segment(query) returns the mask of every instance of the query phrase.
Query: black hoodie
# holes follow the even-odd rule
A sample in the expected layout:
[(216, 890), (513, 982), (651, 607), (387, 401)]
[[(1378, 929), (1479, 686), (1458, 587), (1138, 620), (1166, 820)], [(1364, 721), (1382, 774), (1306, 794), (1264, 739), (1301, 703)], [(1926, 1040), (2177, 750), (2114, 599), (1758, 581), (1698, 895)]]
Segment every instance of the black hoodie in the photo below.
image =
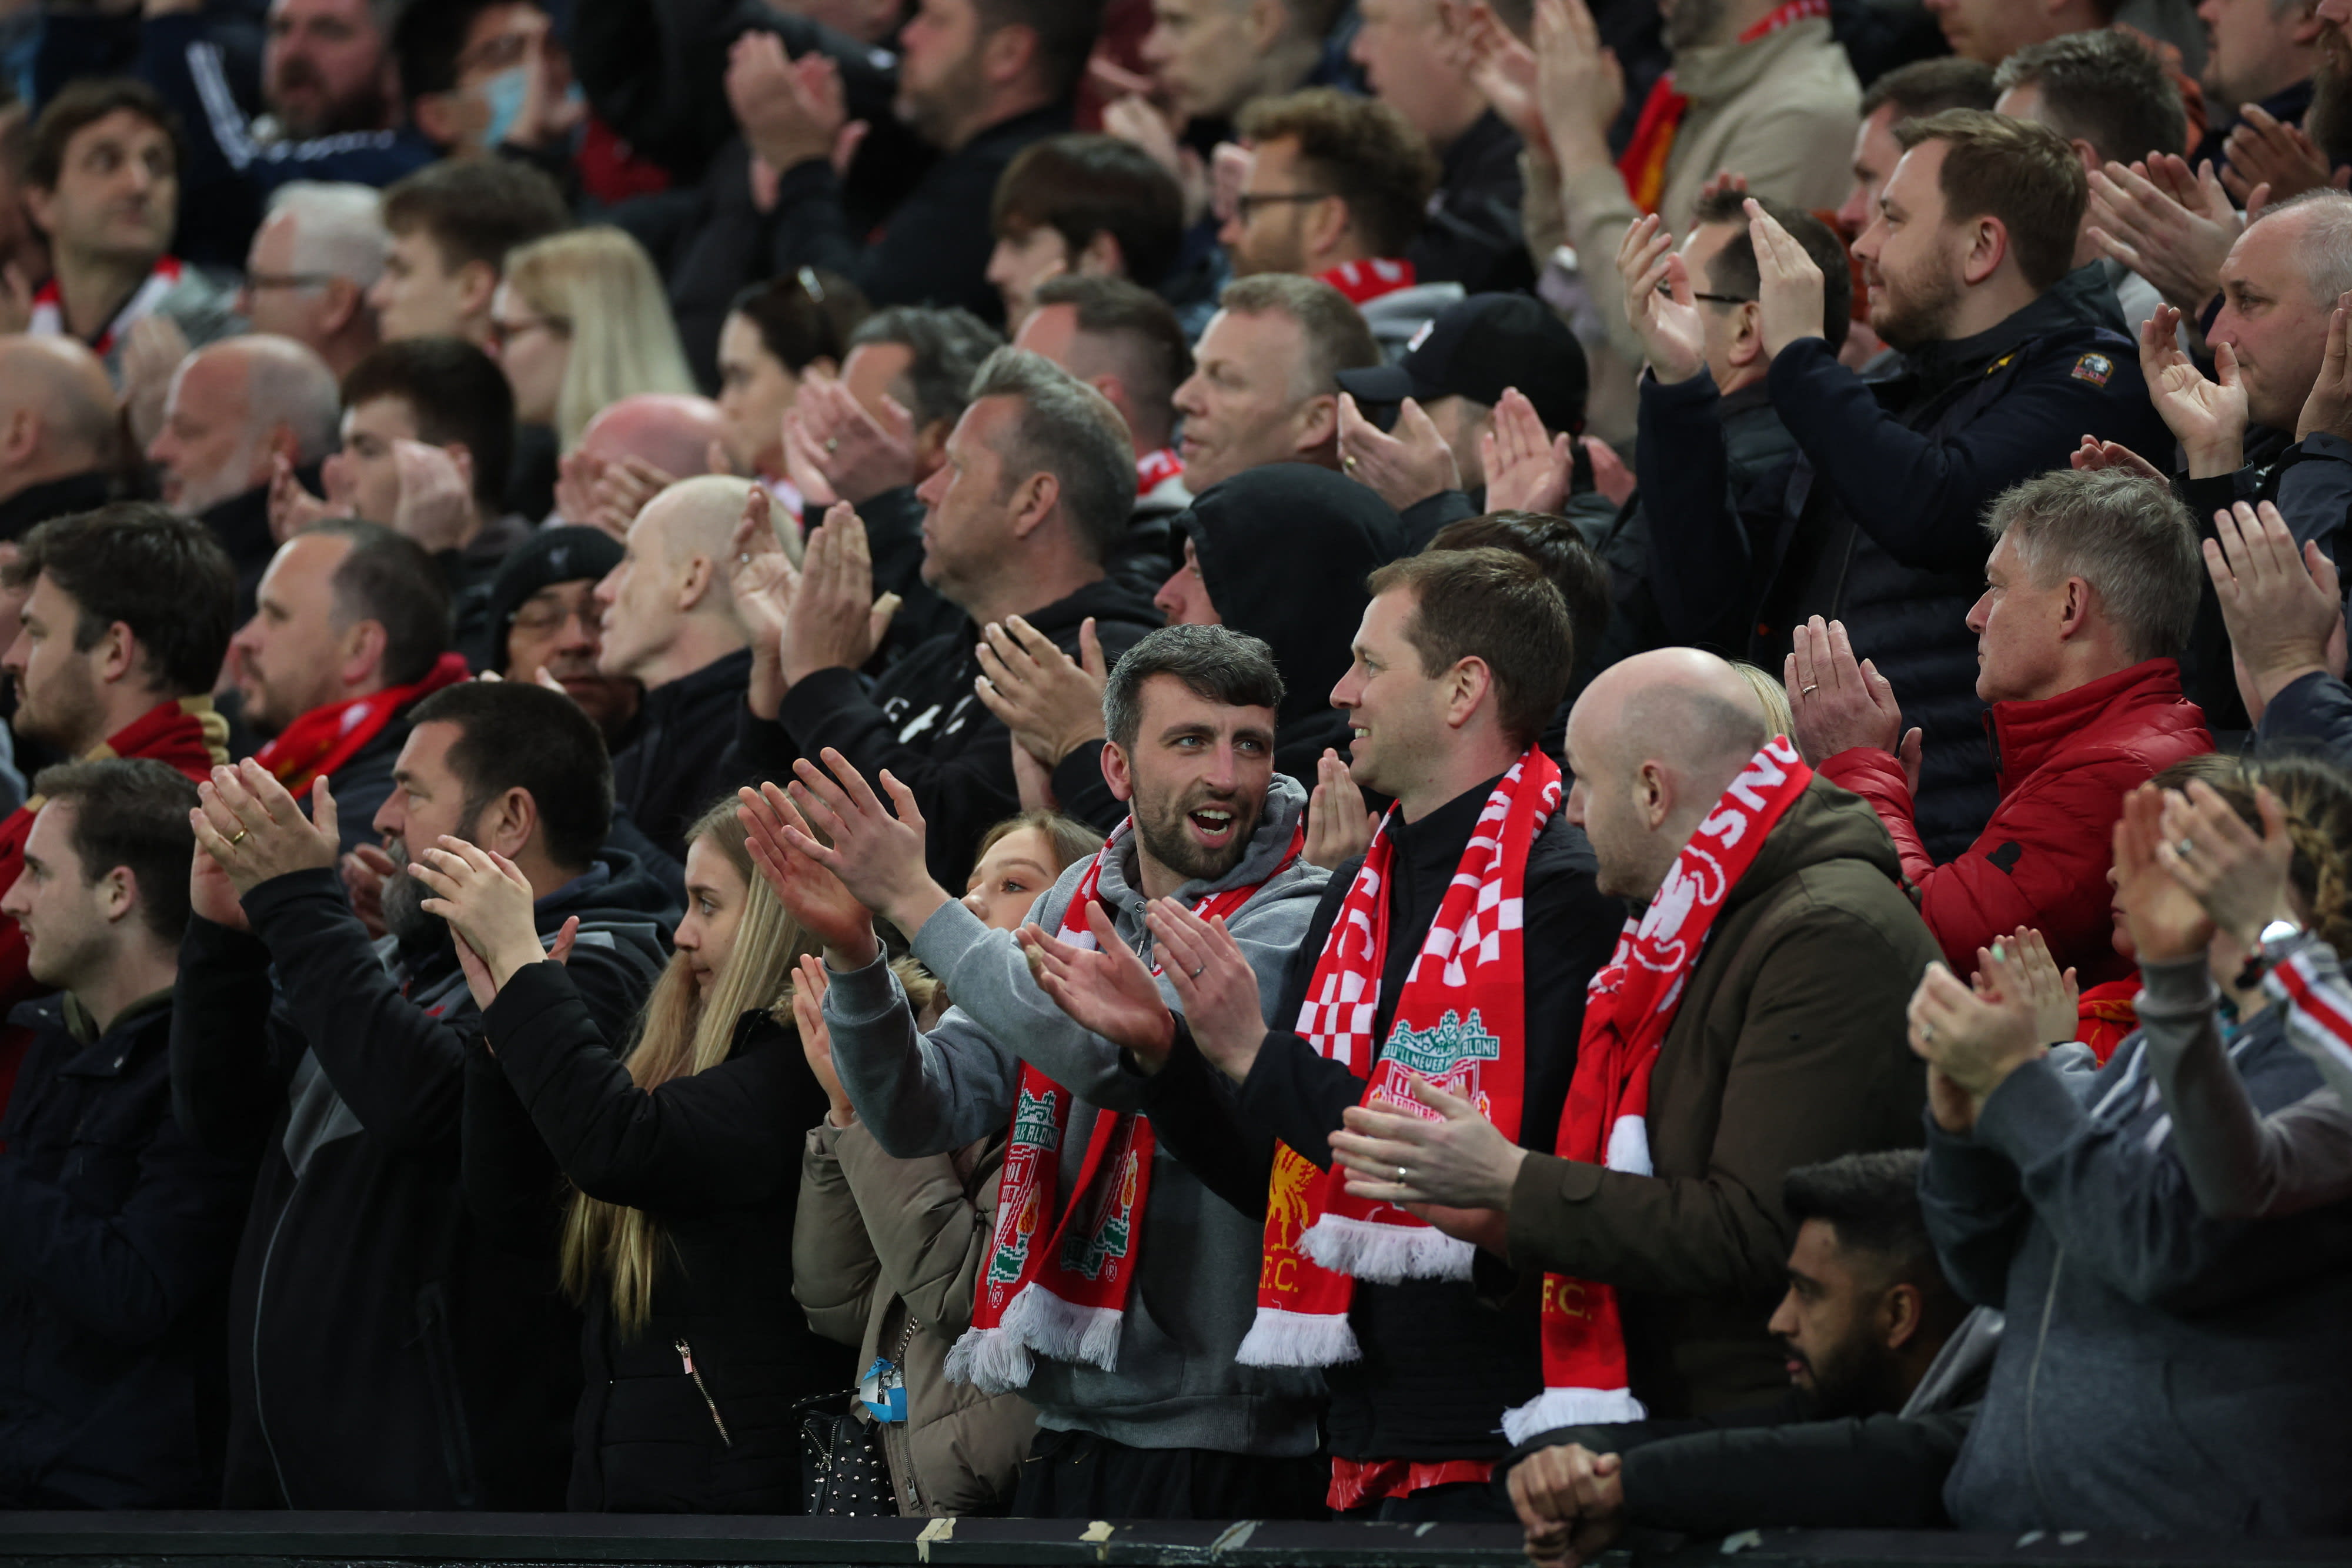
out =
[[(729, 769), (749, 779), (788, 780), (794, 759), (835, 747), (873, 784), (885, 768), (911, 790), (928, 824), (928, 861), (932, 876), (950, 889), (963, 887), (985, 830), (1021, 810), (1008, 732), (977, 698), (979, 627), (966, 615), (955, 629), (915, 646), (868, 690), (858, 672), (843, 666), (816, 671), (786, 692), (775, 720), (761, 720), (739, 703), (736, 746)], [(1024, 617), (1066, 654), (1077, 656), (1081, 622), (1092, 616), (1106, 660), (1113, 663), (1160, 621), (1147, 598), (1112, 578), (1103, 578)]]
[[(1394, 511), (1370, 488), (1328, 469), (1297, 462), (1249, 468), (1206, 490), (1173, 519), (1175, 530), (1193, 539), (1207, 595), (1223, 625), (1265, 641), (1286, 688), (1276, 719), (1276, 769), (1314, 788), (1317, 762), (1327, 747), (1346, 753), (1350, 739), (1348, 717), (1330, 705), (1329, 693), (1349, 666), (1351, 644), (1370, 599), (1365, 580), (1379, 567), (1407, 552), (1404, 527)], [(1107, 831), (1127, 814), (1101, 779), (1099, 742), (1081, 747), (1056, 765), (1053, 782), (1063, 810)]]
[[(372, 940), (352, 911), (335, 871), (327, 867), (274, 877), (243, 897), (251, 935), (194, 917), (184, 940), (171, 1031), (173, 1113), (193, 1142), (215, 1155), (262, 1160), (229, 1293), (230, 1417), (224, 1502), (229, 1508), (551, 1511), (563, 1502), (576, 1322), (561, 1305), (551, 1263), (502, 1251), (476, 1235), (460, 1194), (460, 1114), (466, 1048), (481, 1023), (446, 936), (420, 949)], [(537, 918), (543, 938), (576, 915), (583, 928), (567, 969), (601, 1027), (616, 1038), (628, 1028), (664, 964), (675, 912), (663, 887), (627, 857), (606, 851), (588, 872), (541, 901)]]

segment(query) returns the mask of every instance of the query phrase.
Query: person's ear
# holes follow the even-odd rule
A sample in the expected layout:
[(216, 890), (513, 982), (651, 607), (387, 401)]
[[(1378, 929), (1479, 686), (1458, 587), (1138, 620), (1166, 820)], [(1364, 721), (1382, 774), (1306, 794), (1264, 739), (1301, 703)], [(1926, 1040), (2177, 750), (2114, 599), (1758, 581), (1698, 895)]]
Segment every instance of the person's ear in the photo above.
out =
[(2288, 39), (2298, 48), (2313, 47), (2328, 24), (2317, 15), (2315, 4), (2305, 4), (2290, 27)]
[(94, 651), (98, 655), (96, 674), (100, 683), (109, 685), (127, 679), (138, 673), (141, 659), (136, 636), (128, 623), (117, 621), (109, 626)]
[(1494, 690), (1492, 670), (1484, 659), (1465, 657), (1457, 661), (1446, 676), (1446, 699), (1445, 720), (1449, 727), (1458, 729), (1469, 721)]
[(1100, 750), (1100, 766), (1106, 783), (1116, 800), (1124, 802), (1132, 800), (1134, 795), (1132, 762), (1122, 747), (1115, 743), (1103, 745)]
[(1261, 57), (1280, 42), (1292, 25), (1288, 0), (1252, 0), (1246, 26), (1254, 53)]
[(27, 213), (47, 236), (54, 236), (55, 192), (27, 181), (20, 189), (20, 197)]
[(1069, 264), (1068, 271), (1082, 276), (1100, 276), (1121, 278), (1129, 277), (1129, 272), (1120, 242), (1109, 230), (1098, 230), (1090, 237), (1083, 249)]
[(1729, 350), (1730, 361), (1734, 367), (1744, 368), (1766, 357), (1761, 324), (1760, 304), (1750, 300), (1737, 308), (1737, 323)]
[(478, 259), (463, 262), (455, 274), (457, 298), (461, 312), (466, 317), (487, 316), (500, 278), (497, 267)]
[(1307, 205), (1303, 218), (1302, 241), (1303, 254), (1311, 258), (1326, 255), (1339, 248), (1353, 226), (1352, 213), (1344, 198), (1329, 196)]
[(1009, 501), (1012, 535), (1015, 540), (1025, 539), (1055, 513), (1059, 498), (1059, 481), (1057, 476), (1042, 471), (1019, 483)]
[(360, 316), (365, 308), (365, 291), (350, 278), (338, 277), (330, 280), (326, 286), (328, 301), (321, 327), (323, 334), (331, 334), (341, 330)]
[(1303, 403), (1293, 416), (1297, 425), (1294, 439), (1295, 451), (1299, 458), (1312, 460), (1318, 453), (1335, 449), (1338, 436), (1338, 394), (1334, 392), (1316, 395)]
[(1013, 82), (1037, 64), (1042, 42), (1036, 30), (1026, 24), (1009, 24), (996, 27), (981, 44), (980, 61), (983, 81), (998, 85)]
[(1899, 1281), (1887, 1289), (1881, 1300), (1878, 1311), (1880, 1333), (1883, 1343), (1889, 1351), (1902, 1351), (1921, 1331), (1924, 1321), (1924, 1295), (1916, 1284)]
[(717, 569), (711, 557), (698, 553), (688, 559), (677, 579), (675, 607), (682, 613), (692, 613), (709, 594), (717, 578)]
[(472, 828), (469, 841), (518, 861), (536, 834), (541, 821), (535, 800), (525, 788), (511, 787), (487, 805)]
[(1646, 826), (1653, 831), (1662, 825), (1672, 810), (1673, 792), (1671, 783), (1662, 765), (1654, 760), (1644, 760), (1637, 768), (1634, 777), (1635, 803)]
[(33, 460), (41, 444), (41, 423), (37, 411), (29, 404), (21, 404), (9, 412), (4, 424), (0, 424), (0, 465), (15, 468)]
[(2003, 220), (1986, 214), (1975, 220), (1968, 227), (1969, 242), (1962, 262), (1963, 281), (1969, 286), (1980, 285), (1991, 277), (2010, 254), (2010, 241)]
[(944, 462), (944, 446), (952, 432), (952, 421), (934, 420), (922, 427), (917, 434), (915, 444), (917, 476), (919, 480), (938, 470)]
[(2064, 583), (2059, 601), (2058, 638), (2063, 643), (2083, 635), (2089, 630), (2089, 618), (2094, 594), (2090, 584), (2082, 577), (2070, 577)]
[(389, 641), (383, 623), (370, 618), (354, 622), (343, 634), (339, 657), (338, 677), (346, 688), (356, 687), (383, 678), (383, 663)]
[(101, 908), (108, 923), (115, 923), (131, 916), (136, 909), (138, 899), (137, 873), (129, 865), (113, 867), (101, 880), (99, 894)]

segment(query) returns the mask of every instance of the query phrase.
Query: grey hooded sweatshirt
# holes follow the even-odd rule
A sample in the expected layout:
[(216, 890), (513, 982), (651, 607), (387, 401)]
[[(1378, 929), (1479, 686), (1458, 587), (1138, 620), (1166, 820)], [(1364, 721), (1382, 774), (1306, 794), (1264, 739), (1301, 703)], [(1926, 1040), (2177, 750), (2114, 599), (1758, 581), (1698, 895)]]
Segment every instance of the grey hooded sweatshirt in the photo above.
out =
[[(1234, 1356), (1254, 1317), (1264, 1223), (1215, 1196), (1162, 1147), (1155, 1154), (1139, 1241), (1140, 1259), (1112, 1370), (1040, 1357), (1023, 1394), (1037, 1407), (1042, 1429), (1086, 1431), (1133, 1448), (1210, 1449), (1289, 1458), (1314, 1452), (1323, 1391), (1319, 1373), (1239, 1366)], [(832, 978), (824, 1004), (836, 1068), (856, 1111), (887, 1152), (904, 1158), (940, 1155), (1007, 1129), (1024, 1059), (1075, 1094), (1065, 1148), (1083, 1151), (1098, 1113), (1139, 1110), (1145, 1080), (1122, 1064), (1120, 1048), (1075, 1024), (1038, 988), (1013, 936), (986, 927), (960, 903), (950, 901), (914, 935), (913, 955), (942, 980), (956, 1003), (928, 1035), (918, 1030), (902, 988), (883, 961)], [(1307, 792), (1288, 776), (1275, 776), (1261, 822), (1237, 868), (1214, 883), (1188, 883), (1176, 895), (1190, 904), (1230, 887), (1264, 883), (1227, 921), (1270, 1007), (1317, 907), (1328, 873), (1297, 859), (1280, 870), (1307, 803)], [(1151, 960), (1132, 839), (1105, 868), (1097, 890), (1122, 940)], [(1035, 923), (1055, 931), (1089, 862), (1071, 865), (1030, 913)], [(1164, 977), (1160, 986), (1171, 1011), (1181, 1009)], [(1076, 1160), (1063, 1161), (1064, 1204)]]

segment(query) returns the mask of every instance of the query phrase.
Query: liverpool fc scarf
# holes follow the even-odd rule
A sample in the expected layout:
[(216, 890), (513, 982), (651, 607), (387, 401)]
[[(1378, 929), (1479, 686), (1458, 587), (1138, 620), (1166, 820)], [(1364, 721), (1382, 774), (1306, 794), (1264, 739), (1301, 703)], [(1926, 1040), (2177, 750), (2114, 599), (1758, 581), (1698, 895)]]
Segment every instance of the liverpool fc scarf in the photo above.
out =
[[(1326, 937), (1296, 1029), (1318, 1053), (1369, 1079), (1360, 1103), (1435, 1118), (1411, 1092), (1416, 1074), (1471, 1101), (1509, 1138), (1518, 1134), (1524, 1077), (1523, 892), (1528, 848), (1561, 799), (1558, 765), (1531, 747), (1492, 790), (1400, 994), (1389, 1038), (1375, 1060), (1371, 1034), (1390, 938), (1387, 886), (1394, 856), (1393, 813), (1381, 824)], [(1469, 1278), (1474, 1249), (1392, 1206), (1350, 1197), (1339, 1166), (1319, 1170), (1302, 1154), (1278, 1143), (1270, 1189), (1255, 1320), (1235, 1359), (1249, 1365), (1321, 1366), (1356, 1359), (1360, 1352), (1348, 1320), (1354, 1281)]]
[(1318, 280), (1328, 284), (1357, 306), (1415, 285), (1418, 272), (1413, 262), (1402, 258), (1381, 258), (1343, 264), (1318, 275)]
[[(184, 265), (175, 257), (161, 257), (147, 277), (89, 346), (101, 359), (110, 355), (135, 323), (152, 313), (183, 279)], [(54, 277), (34, 297), (26, 331), (34, 336), (62, 335), (67, 332), (60, 284)]]
[[(1036, 1355), (1110, 1369), (1115, 1363), (1127, 1301), (1138, 1266), (1137, 1232), (1148, 1197), (1156, 1143), (1149, 1118), (1135, 1113), (1097, 1114), (1074, 1183), (1070, 1204), (1049, 1225), (1047, 1217), (1059, 1199), (1059, 1164), (1075, 1094), (1024, 1061), (1020, 1075), (987, 1262), (978, 1282), (971, 1324), (945, 1359), (948, 1376), (994, 1395), (1027, 1385)], [(1087, 925), (1087, 909), (1097, 901), (1102, 867), (1130, 840), (1132, 817), (1115, 830), (1081, 877), (1062, 916), (1058, 936), (1072, 946), (1091, 950), (1098, 946)], [(1228, 916), (1241, 909), (1263, 883), (1214, 893), (1193, 906), (1203, 920)], [(1270, 878), (1296, 860), (1303, 844), (1304, 819)]]
[[(1643, 102), (1618, 167), (1633, 202), (1644, 214), (1657, 213), (1663, 197), (1667, 168), (1676, 133), (1690, 107), (1690, 99), (1676, 90), (1672, 71), (1659, 76)], [(1793, 23), (1831, 15), (1830, 0), (1789, 0), (1739, 35), (1738, 44), (1751, 43)]]
[(441, 688), (468, 679), (468, 668), (461, 654), (446, 653), (421, 681), (386, 688), (368, 695), (320, 706), (303, 714), (254, 756), (292, 794), (300, 796), (318, 777), (332, 775), (381, 733), (401, 709)]
[[(1589, 983), (1577, 1062), (1555, 1149), (1560, 1157), (1643, 1176), (1652, 1173), (1646, 1119), (1651, 1074), (1715, 918), (1776, 824), (1813, 778), (1791, 742), (1777, 736), (1752, 758), (1684, 846), (1637, 925), (1630, 921), (1611, 960)], [(1605, 1283), (1547, 1273), (1540, 1303), (1544, 1393), (1504, 1416), (1504, 1431), (1511, 1443), (1564, 1426), (1642, 1420), (1646, 1413), (1631, 1393), (1615, 1289)]]

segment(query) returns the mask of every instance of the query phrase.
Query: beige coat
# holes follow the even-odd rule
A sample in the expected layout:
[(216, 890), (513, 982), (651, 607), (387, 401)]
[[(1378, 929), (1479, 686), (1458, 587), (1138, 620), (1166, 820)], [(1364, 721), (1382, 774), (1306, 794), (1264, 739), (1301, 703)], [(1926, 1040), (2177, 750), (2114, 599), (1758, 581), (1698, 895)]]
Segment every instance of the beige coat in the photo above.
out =
[(1035, 1411), (1017, 1395), (987, 1396), (944, 1376), (943, 1358), (970, 1323), (979, 1270), (984, 1267), (995, 1213), (1004, 1141), (1001, 1134), (946, 1155), (900, 1160), (886, 1154), (861, 1122), (843, 1130), (823, 1122), (807, 1134), (793, 1241), (794, 1292), (817, 1333), (859, 1348), (857, 1372), (898, 1351), (910, 1310), (919, 1325), (903, 1357), (909, 1419), (884, 1427), (885, 1447), (902, 1516), (925, 1517), (1002, 1511), (1034, 1431)]
[[(1686, 235), (1700, 191), (1718, 172), (1745, 174), (1751, 193), (1807, 210), (1835, 209), (1848, 194), (1861, 93), (1859, 84), (1826, 19), (1813, 18), (1786, 26), (1753, 42), (1696, 48), (1675, 62), (1675, 86), (1692, 99), (1670, 151), (1660, 211), (1677, 240)], [(1630, 440), (1643, 352), (1626, 320), (1615, 256), (1627, 230), (1640, 215), (1613, 164), (1564, 172), (1532, 154), (1523, 154), (1525, 235), (1538, 268), (1564, 244), (1571, 248), (1606, 341), (1586, 340), (1593, 377), (1589, 424), (1612, 442)]]

